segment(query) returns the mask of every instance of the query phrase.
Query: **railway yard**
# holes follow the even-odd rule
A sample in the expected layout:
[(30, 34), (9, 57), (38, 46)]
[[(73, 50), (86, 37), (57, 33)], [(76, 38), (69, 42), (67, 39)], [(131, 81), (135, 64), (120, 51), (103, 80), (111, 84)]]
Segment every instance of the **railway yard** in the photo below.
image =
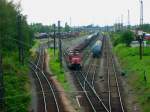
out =
[(0, 112), (150, 112), (150, 25), (148, 16), (149, 0), (121, 0), (117, 1), (103, 0), (43, 0), (0, 0)]
[[(34, 62), (30, 62), (30, 64), (32, 72), (32, 77), (36, 86), (36, 90), (37, 108), (37, 112), (65, 112), (65, 108), (72, 108), (68, 110), (68, 111), (72, 112), (76, 111), (95, 112), (126, 112), (127, 110), (125, 103), (125, 101), (123, 95), (123, 88), (120, 79), (121, 76), (119, 71), (117, 68), (112, 51), (111, 47), (110, 46), (110, 39), (108, 36), (100, 34), (101, 35), (93, 36), (96, 38), (88, 42), (88, 45), (81, 45), (87, 42), (86, 38), (90, 36), (86, 36), (75, 39), (68, 39), (62, 40), (63, 46), (63, 55), (65, 71), (70, 74), (65, 76), (67, 77), (68, 76), (70, 81), (67, 82), (74, 82), (70, 84), (73, 84), (76, 89), (71, 89), (75, 91), (73, 92), (69, 92), (65, 91), (66, 93), (65, 94), (69, 96), (69, 94), (73, 97), (70, 97), (76, 100), (74, 102), (69, 104), (69, 105), (64, 105), (65, 101), (61, 101), (61, 94), (63, 93), (59, 92), (59, 91), (57, 86), (53, 80), (53, 75), (45, 71), (46, 64), (45, 59), (45, 49), (46, 49), (45, 45), (40, 45), (40, 47), (38, 51), (37, 52), (37, 57), (36, 57)], [(72, 49), (71, 50), (77, 49), (77, 47), (81, 54), (82, 52), (82, 63), (81, 68), (79, 68), (75, 66), (75, 68), (68, 68), (67, 61), (65, 61), (68, 56), (67, 51), (68, 50), (70, 45), (72, 45)], [(95, 42), (100, 39), (102, 41), (102, 45), (100, 55), (99, 57), (94, 57), (91, 51), (92, 51), (92, 47)], [(69, 107), (64, 107), (64, 106), (68, 106)], [(73, 46), (74, 44), (75, 48)], [(68, 101), (71, 102), (73, 101)]]

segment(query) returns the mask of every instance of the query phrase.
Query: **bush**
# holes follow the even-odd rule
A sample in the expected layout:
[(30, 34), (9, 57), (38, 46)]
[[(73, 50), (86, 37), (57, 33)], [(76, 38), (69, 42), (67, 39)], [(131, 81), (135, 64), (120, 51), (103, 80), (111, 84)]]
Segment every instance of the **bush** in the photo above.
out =
[(112, 36), (113, 45), (115, 46), (121, 43), (126, 44), (126, 46), (130, 46), (131, 41), (134, 39), (134, 35), (131, 31), (127, 30), (129, 31), (119, 32), (111, 34)]
[(133, 40), (134, 38), (134, 34), (130, 31), (126, 31), (122, 33), (121, 38), (121, 42), (125, 44), (127, 45), (125, 46), (130, 46), (130, 44)]

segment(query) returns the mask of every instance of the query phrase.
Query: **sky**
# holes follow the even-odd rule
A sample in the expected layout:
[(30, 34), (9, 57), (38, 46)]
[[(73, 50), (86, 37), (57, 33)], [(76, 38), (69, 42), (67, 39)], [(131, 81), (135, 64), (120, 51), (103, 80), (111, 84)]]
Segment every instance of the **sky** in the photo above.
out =
[[(74, 26), (79, 26), (91, 24), (103, 26), (108, 25), (112, 25), (117, 22), (121, 22), (121, 17), (122, 15), (124, 25), (127, 25), (128, 17), (128, 8), (130, 11), (130, 22), (132, 25), (139, 24), (140, 8), (140, 4), (139, 0), (12, 0), (16, 3), (19, 1), (21, 1), (22, 13), (26, 15), (27, 15), (27, 21), (30, 23), (34, 23), (39, 22), (44, 24), (45, 25), (49, 25), (55, 23), (60, 19), (62, 26), (66, 21), (69, 25)], [(144, 6), (144, 23), (150, 23), (150, 16), (149, 12), (150, 8), (149, 9), (150, 0), (143, 0)]]

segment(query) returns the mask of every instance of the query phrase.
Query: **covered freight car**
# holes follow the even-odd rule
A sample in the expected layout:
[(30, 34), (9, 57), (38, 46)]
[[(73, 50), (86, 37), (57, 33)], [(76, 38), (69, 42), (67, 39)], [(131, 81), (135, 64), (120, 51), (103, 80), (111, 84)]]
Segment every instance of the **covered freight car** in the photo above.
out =
[(98, 57), (100, 57), (102, 45), (102, 41), (101, 40), (97, 40), (95, 44), (94, 44), (92, 48), (92, 52), (93, 58)]

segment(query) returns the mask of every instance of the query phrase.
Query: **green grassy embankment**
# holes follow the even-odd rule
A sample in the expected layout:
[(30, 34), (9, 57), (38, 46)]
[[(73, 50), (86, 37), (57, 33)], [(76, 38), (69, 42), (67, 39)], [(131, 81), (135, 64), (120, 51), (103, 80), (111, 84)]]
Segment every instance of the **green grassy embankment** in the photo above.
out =
[[(27, 61), (28, 60), (26, 57), (25, 64), (21, 66), (18, 60), (18, 53), (6, 53), (3, 61), (4, 73), (4, 79), (5, 97), (5, 110), (8, 112), (27, 112), (29, 108), (29, 106), (31, 99), (30, 87), (29, 74), (29, 69)], [(39, 46), (40, 45), (40, 41), (38, 40), (34, 40), (34, 44), (32, 48), (30, 49), (30, 53), (33, 58), (36, 57), (36, 50)]]
[(37, 48), (40, 46), (40, 40), (36, 39), (34, 40), (34, 44), (32, 48), (30, 49), (31, 57), (35, 57)]
[[(139, 59), (139, 48), (135, 48), (127, 47), (126, 46), (122, 44), (118, 44), (114, 49), (115, 52), (118, 57), (120, 62), (123, 69), (126, 73), (126, 76), (128, 80), (128, 84), (133, 88), (133, 90), (137, 96), (136, 96), (138, 101), (142, 108), (143, 112), (150, 112), (150, 47), (144, 48), (144, 55), (142, 60)], [(147, 82), (145, 82), (144, 77), (144, 71), (146, 72), (146, 76)]]
[(29, 80), (28, 76), (29, 72), (28, 64), (27, 63), (23, 66), (20, 65), (18, 61), (18, 54), (16, 53), (13, 53), (5, 55), (3, 62), (4, 74), (4, 79), (5, 97), (5, 110), (8, 112), (27, 112), (29, 107), (28, 108), (30, 101), (30, 97), (29, 84)]
[(65, 91), (69, 91), (71, 88), (68, 82), (67, 81), (65, 74), (65, 72), (63, 68), (60, 68), (60, 65), (58, 57), (58, 50), (56, 50), (56, 56), (54, 57), (53, 53), (53, 49), (48, 49), (48, 51), (50, 58), (49, 66), (51, 71), (52, 71), (53, 74), (61, 85), (62, 85)]

